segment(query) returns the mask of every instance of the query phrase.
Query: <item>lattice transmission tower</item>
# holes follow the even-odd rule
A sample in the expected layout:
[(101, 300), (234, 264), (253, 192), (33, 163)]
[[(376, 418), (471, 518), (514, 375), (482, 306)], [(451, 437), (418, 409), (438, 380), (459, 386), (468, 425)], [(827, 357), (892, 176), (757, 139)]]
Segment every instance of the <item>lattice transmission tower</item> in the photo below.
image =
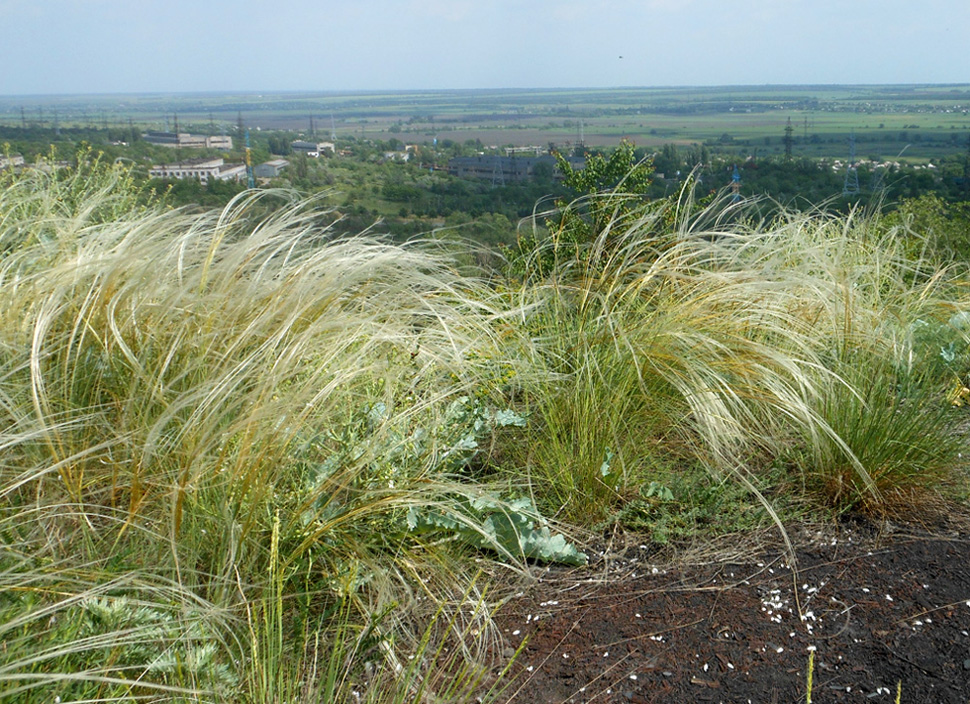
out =
[(786, 161), (792, 161), (793, 133), (794, 129), (792, 125), (791, 119), (789, 116), (785, 130), (784, 143), (785, 157)]
[(250, 133), (248, 129), (245, 130), (245, 159), (247, 179), (247, 187), (252, 190), (255, 186), (254, 173), (252, 162), (250, 140)]
[(854, 131), (850, 134), (849, 143), (850, 151), (845, 174), (842, 196), (845, 197), (857, 195), (861, 192), (857, 170), (856, 153), (856, 145)]

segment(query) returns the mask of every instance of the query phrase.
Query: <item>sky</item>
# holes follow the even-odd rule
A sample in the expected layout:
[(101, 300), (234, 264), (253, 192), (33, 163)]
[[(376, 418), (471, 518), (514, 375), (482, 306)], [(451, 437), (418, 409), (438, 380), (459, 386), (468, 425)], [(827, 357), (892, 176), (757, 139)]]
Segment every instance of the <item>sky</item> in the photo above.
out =
[(0, 0), (0, 95), (159, 92), (264, 91), (309, 91), (795, 84), (970, 83), (970, 0), (275, 0)]

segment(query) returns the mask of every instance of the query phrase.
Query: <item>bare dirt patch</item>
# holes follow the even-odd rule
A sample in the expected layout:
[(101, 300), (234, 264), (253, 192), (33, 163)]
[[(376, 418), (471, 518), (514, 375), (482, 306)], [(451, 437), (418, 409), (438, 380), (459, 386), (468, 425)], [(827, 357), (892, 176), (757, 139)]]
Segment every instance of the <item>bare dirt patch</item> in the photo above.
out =
[(540, 580), (508, 602), (499, 614), (499, 626), (507, 641), (505, 655), (525, 641), (512, 669), (516, 676), (501, 701), (518, 704), (660, 702), (805, 702), (810, 651), (814, 650), (812, 702), (894, 702), (900, 686), (902, 702), (970, 702), (970, 533), (953, 521), (932, 531), (861, 524), (824, 528), (792, 527), (795, 561), (782, 544), (719, 551), (716, 559), (657, 555), (649, 545), (625, 544), (621, 550), (606, 542), (586, 570), (544, 569)]

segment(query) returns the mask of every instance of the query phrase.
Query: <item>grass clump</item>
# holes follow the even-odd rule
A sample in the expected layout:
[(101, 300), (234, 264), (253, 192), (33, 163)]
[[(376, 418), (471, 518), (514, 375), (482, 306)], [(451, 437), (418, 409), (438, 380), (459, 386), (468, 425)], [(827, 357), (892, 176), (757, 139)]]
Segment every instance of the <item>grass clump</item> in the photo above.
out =
[[(1, 520), (5, 547), (20, 557), (5, 560), (3, 578), (18, 589), (3, 605), (12, 633), (0, 669), (16, 701), (153, 696), (216, 696), (229, 700), (275, 701), (288, 688), (313, 701), (320, 682), (306, 680), (306, 648), (332, 634), (332, 614), (341, 613), (348, 627), (382, 613), (380, 654), (390, 663), (421, 651), (421, 612), (430, 617), (442, 603), (461, 616), (452, 631), (483, 621), (477, 593), (466, 593), (477, 570), (458, 562), (453, 545), (408, 529), (408, 511), (431, 505), (475, 528), (462, 503), (482, 492), (456, 473), (448, 409), (461, 398), (488, 395), (488, 380), (510, 366), (497, 342), (510, 326), (481, 283), (456, 277), (447, 259), (428, 250), (390, 245), (372, 238), (336, 239), (316, 226), (318, 215), (297, 199), (257, 222), (250, 215), (258, 197), (292, 198), (282, 193), (241, 196), (220, 213), (195, 213), (136, 206), (104, 218), (102, 206), (128, 187), (116, 170), (78, 172), (81, 211), (60, 209), (62, 176), (49, 180), (30, 172), (0, 195), (0, 239), (6, 246), (0, 265), (0, 374)], [(495, 544), (513, 563), (523, 555)]]
[[(800, 486), (824, 506), (884, 513), (917, 488), (935, 490), (949, 482), (960, 465), (959, 419), (944, 400), (968, 343), (959, 325), (964, 307), (957, 268), (940, 268), (885, 222), (865, 215), (784, 214), (767, 223), (742, 206), (719, 202), (695, 208), (687, 192), (682, 201), (651, 204), (611, 222), (598, 237), (560, 258), (555, 233), (535, 250), (536, 269), (526, 272), (523, 296), (532, 296), (526, 326), (538, 341), (532, 363), (552, 379), (530, 396), (530, 437), (516, 463), (528, 467), (544, 511), (577, 520), (630, 516), (645, 487), (671, 484), (671, 475), (704, 466), (717, 478), (731, 477), (753, 493)], [(794, 471), (790, 479), (776, 472), (782, 466)]]
[(745, 462), (772, 443), (780, 419), (814, 428), (818, 423), (807, 399), (817, 361), (798, 320), (792, 315), (789, 296), (767, 288), (752, 270), (731, 266), (722, 239), (698, 228), (707, 212), (680, 221), (672, 232), (666, 223), (677, 222), (676, 204), (663, 203), (641, 212), (639, 218), (595, 240), (581, 256), (561, 262), (550, 276), (526, 286), (540, 299), (531, 322), (540, 341), (538, 363), (558, 380), (533, 397), (534, 436), (526, 461), (537, 483), (552, 493), (547, 511), (564, 509), (571, 517), (600, 514), (630, 498), (677, 465), (702, 465), (719, 475), (746, 473)]
[(947, 483), (961, 465), (960, 417), (946, 401), (946, 392), (959, 377), (959, 360), (966, 351), (968, 342), (955, 323), (963, 318), (954, 313), (964, 307), (958, 267), (940, 267), (920, 252), (900, 229), (882, 227), (877, 219), (855, 216), (840, 218), (815, 216), (782, 221), (770, 234), (747, 243), (740, 255), (745, 265), (754, 265), (764, 280), (788, 289), (796, 306), (792, 311), (809, 332), (807, 339), (818, 365), (808, 400), (825, 433), (796, 431), (800, 439), (779, 448), (780, 457), (792, 456), (806, 486), (833, 507), (883, 513), (914, 499), (914, 490), (934, 490)]

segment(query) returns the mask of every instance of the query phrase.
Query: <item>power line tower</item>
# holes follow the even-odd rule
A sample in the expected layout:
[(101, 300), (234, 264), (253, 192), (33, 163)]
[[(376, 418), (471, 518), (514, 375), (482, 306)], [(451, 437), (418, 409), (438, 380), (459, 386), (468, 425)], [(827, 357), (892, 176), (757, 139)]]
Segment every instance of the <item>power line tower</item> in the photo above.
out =
[(248, 128), (245, 132), (245, 158), (247, 178), (247, 184), (249, 189), (253, 189), (255, 185), (254, 174), (252, 164), (250, 142), (250, 134)]
[(849, 158), (847, 164), (842, 195), (844, 197), (858, 195), (861, 191), (859, 183), (856, 160), (856, 145), (854, 131), (850, 135), (849, 141), (850, 151)]
[(740, 189), (740, 171), (735, 163), (733, 170), (731, 187), (732, 197), (732, 202), (738, 202), (741, 200)]
[(785, 156), (786, 161), (791, 161), (792, 159), (793, 133), (794, 129), (792, 125), (791, 119), (789, 116), (785, 130), (785, 135), (783, 141), (784, 142)]
[(335, 122), (333, 113), (331, 113), (331, 129), (330, 138), (332, 142), (336, 143), (337, 138), (336, 133)]

